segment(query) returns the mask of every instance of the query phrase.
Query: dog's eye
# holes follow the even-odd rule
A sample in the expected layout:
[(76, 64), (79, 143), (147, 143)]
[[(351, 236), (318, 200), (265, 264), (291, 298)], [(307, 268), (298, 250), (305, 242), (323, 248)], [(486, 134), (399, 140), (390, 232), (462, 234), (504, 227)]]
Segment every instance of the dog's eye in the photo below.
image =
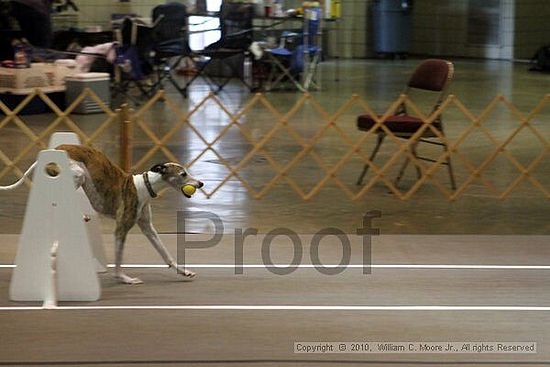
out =
[(186, 172), (182, 172), (181, 175), (183, 177), (187, 176), (187, 173)]

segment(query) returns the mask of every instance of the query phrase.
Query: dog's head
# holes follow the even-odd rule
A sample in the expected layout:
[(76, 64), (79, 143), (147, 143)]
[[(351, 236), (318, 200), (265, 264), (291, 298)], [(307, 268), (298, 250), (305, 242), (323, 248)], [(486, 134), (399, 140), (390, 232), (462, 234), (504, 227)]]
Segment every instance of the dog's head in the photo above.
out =
[(163, 180), (175, 189), (182, 192), (185, 197), (190, 198), (195, 191), (195, 190), (204, 186), (204, 184), (190, 175), (184, 167), (176, 163), (165, 163), (163, 164), (158, 164), (152, 167), (150, 171), (160, 174)]

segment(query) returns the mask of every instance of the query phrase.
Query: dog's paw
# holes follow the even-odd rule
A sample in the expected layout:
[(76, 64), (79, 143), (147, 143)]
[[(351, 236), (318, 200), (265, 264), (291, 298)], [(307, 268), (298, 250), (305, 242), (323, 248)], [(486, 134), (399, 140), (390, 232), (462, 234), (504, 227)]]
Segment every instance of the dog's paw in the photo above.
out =
[(122, 283), (132, 285), (140, 284), (144, 283), (138, 277), (134, 278), (130, 277), (125, 274), (120, 274), (115, 277)]
[(184, 279), (182, 280), (187, 281), (192, 281), (197, 278), (197, 274), (194, 272), (178, 267), (177, 270), (178, 274), (180, 274)]

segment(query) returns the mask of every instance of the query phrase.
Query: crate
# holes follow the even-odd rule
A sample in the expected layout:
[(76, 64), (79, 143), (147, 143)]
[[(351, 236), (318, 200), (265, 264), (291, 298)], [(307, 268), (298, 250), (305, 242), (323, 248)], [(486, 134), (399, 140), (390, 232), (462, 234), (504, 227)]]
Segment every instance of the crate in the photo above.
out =
[(56, 82), (56, 72), (54, 64), (40, 63), (33, 63), (30, 68), (8, 68), (0, 67), (0, 93), (9, 92), (20, 94), (28, 94), (37, 88), (54, 87)]
[[(110, 77), (108, 73), (81, 73), (66, 78), (65, 82), (66, 92), (66, 105), (69, 106), (84, 92), (85, 88), (90, 88), (103, 102), (107, 107), (110, 103)], [(103, 111), (100, 106), (90, 97), (86, 97), (73, 111), (73, 113), (87, 114), (104, 112)]]
[(18, 94), (29, 94), (37, 88), (58, 88), (64, 86), (66, 78), (78, 73), (78, 68), (75, 60), (70, 59), (66, 60), (56, 60), (55, 63), (32, 63), (30, 68), (8, 68), (0, 67), (0, 93), (8, 92)]

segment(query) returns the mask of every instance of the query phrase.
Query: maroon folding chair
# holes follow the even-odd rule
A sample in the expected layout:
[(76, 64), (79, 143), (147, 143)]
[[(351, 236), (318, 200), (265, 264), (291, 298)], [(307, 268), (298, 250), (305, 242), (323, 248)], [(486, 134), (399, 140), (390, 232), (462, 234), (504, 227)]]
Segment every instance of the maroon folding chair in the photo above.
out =
[[(451, 62), (439, 59), (427, 59), (419, 64), (410, 78), (403, 92), (408, 95), (414, 90), (421, 90), (438, 94), (432, 112), (438, 109), (445, 98), (454, 73), (454, 67)], [(396, 114), (387, 117), (382, 124), (398, 138), (410, 139), (424, 124), (421, 118), (408, 114), (404, 103), (397, 110)], [(430, 128), (426, 128), (421, 135), (411, 146), (411, 153), (416, 159), (434, 162), (436, 160), (417, 155), (417, 146), (420, 142), (442, 146), (445, 152), (449, 150), (446, 142), (441, 140)], [(375, 119), (368, 115), (362, 115), (357, 118), (357, 128), (362, 131), (369, 131), (376, 125)], [(385, 131), (380, 127), (374, 132), (378, 135), (376, 145), (369, 159), (373, 161), (386, 135)], [(456, 185), (450, 157), (448, 156), (443, 164), (448, 165), (451, 187), (455, 191)], [(409, 157), (407, 156), (395, 180), (395, 186), (399, 183), (410, 161)], [(432, 126), (444, 135), (441, 114), (433, 121)], [(356, 185), (361, 185), (370, 165), (366, 163)], [(416, 166), (417, 178), (421, 177), (421, 169)]]

